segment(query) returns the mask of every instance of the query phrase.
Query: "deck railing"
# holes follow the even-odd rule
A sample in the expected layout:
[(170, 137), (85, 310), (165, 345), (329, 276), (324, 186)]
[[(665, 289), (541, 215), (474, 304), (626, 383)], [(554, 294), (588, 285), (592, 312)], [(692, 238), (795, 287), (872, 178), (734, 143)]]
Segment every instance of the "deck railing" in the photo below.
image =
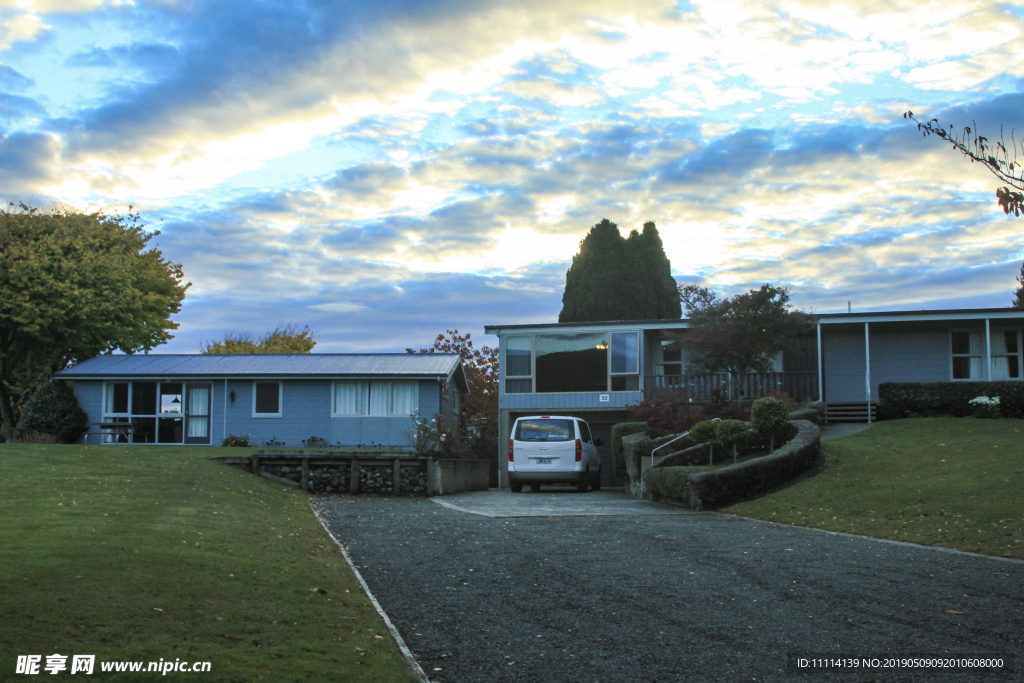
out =
[(728, 399), (741, 398), (749, 400), (760, 398), (773, 391), (785, 393), (797, 401), (817, 399), (818, 389), (818, 381), (817, 372), (782, 372), (762, 374), (749, 374), (736, 383), (728, 373), (721, 373), (713, 375), (657, 375), (645, 377), (645, 387), (649, 390), (665, 389), (685, 391), (693, 401), (707, 401), (711, 399), (713, 392), (718, 391)]

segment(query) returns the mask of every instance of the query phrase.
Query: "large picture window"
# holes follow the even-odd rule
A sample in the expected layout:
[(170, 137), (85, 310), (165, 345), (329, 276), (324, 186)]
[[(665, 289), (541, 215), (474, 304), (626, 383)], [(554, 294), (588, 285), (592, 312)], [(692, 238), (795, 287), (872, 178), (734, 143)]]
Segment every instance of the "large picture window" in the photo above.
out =
[(983, 379), (983, 334), (979, 331), (953, 331), (951, 335), (952, 365), (952, 379), (971, 379), (976, 380)]
[(611, 391), (639, 391), (639, 332), (629, 332), (627, 333), (613, 333), (611, 348)]
[(608, 333), (583, 332), (574, 334), (540, 335), (535, 336), (536, 362), (536, 393), (585, 392), (599, 392), (608, 390)]
[(334, 396), (333, 415), (338, 416), (408, 416), (418, 412), (418, 381), (339, 381), (334, 384)]
[(210, 425), (211, 384), (205, 383), (139, 381), (106, 383), (104, 389), (102, 421), (106, 423), (125, 423), (125, 428), (110, 429), (103, 437), (103, 443), (209, 444), (211, 440)]

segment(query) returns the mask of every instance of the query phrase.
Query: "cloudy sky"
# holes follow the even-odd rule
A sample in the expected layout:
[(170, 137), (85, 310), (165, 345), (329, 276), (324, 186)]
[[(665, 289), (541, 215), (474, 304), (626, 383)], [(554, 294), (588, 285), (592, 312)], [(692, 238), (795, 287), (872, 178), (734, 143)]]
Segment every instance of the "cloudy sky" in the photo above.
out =
[(319, 335), (318, 351), (395, 351), (429, 344), (437, 332), (456, 327), (485, 343), (484, 324), (555, 321), (560, 307), (566, 267), (588, 228), (606, 217), (626, 230), (656, 221), (677, 278), (734, 294), (767, 281), (790, 286), (795, 304), (808, 311), (877, 310), (1008, 305), (1024, 253), (1024, 219), (1007, 219), (995, 203), (996, 180), (935, 138), (924, 139), (902, 116), (903, 111), (979, 127), (992, 138), (1001, 126), (1024, 133), (1024, 3), (932, 0), (834, 2), (527, 0), (233, 2), (229, 0), (0, 0), (0, 194), (5, 201), (116, 212), (133, 204), (159, 235), (159, 246), (192, 281), (169, 352), (190, 352), (227, 331), (263, 332), (279, 323), (309, 324)]

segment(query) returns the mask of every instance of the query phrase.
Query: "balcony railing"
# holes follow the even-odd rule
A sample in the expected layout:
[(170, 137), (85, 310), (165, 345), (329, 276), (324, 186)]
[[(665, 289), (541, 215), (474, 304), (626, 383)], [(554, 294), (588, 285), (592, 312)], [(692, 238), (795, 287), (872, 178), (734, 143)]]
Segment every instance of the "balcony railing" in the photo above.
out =
[(727, 372), (713, 375), (657, 375), (645, 377), (645, 387), (649, 390), (665, 389), (684, 390), (693, 401), (707, 401), (711, 399), (713, 392), (718, 391), (728, 399), (740, 398), (751, 400), (760, 398), (774, 391), (788, 394), (793, 399), (799, 401), (817, 399), (818, 389), (818, 379), (817, 372), (783, 372), (746, 375), (740, 382), (735, 382)]

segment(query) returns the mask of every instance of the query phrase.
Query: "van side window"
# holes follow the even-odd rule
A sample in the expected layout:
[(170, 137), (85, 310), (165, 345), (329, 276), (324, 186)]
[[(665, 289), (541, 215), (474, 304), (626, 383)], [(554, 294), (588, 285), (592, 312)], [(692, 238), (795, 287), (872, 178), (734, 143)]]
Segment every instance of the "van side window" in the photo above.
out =
[(581, 420), (578, 421), (581, 437), (583, 441), (589, 444), (593, 444), (593, 440), (587, 423)]

